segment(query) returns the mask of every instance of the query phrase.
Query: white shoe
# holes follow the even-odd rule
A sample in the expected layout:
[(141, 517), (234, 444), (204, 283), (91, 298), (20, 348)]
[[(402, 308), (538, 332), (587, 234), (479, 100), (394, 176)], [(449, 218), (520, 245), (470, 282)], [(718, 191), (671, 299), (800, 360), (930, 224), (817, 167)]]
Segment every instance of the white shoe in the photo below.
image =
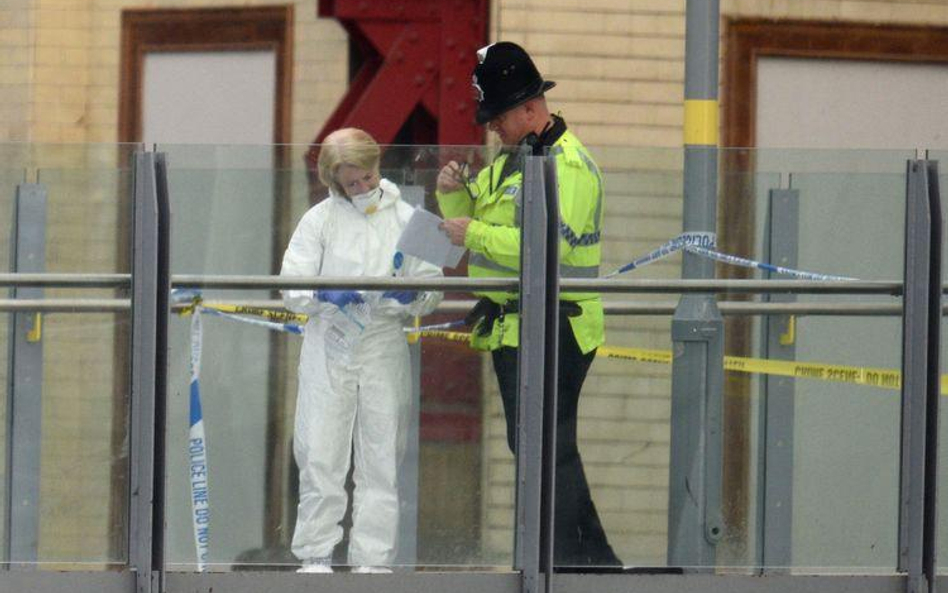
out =
[(333, 570), (331, 566), (331, 557), (323, 557), (321, 558), (314, 558), (304, 560), (301, 568), (297, 569), (296, 573), (307, 573), (311, 574), (326, 573), (333, 573)]
[(388, 574), (392, 573), (392, 570), (388, 568), (380, 566), (358, 566), (352, 569), (352, 573), (365, 574)]

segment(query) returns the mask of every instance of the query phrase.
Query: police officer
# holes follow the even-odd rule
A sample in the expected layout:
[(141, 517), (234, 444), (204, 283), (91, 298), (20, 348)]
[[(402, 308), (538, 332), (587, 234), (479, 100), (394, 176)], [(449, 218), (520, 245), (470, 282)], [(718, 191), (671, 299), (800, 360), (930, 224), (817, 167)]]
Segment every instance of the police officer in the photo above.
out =
[[(463, 167), (452, 160), (439, 173), (436, 196), (445, 219), (442, 228), (455, 244), (469, 248), (468, 274), (472, 277), (517, 277), (520, 265), (520, 223), (523, 170), (522, 153), (528, 149), (535, 155), (551, 154), (555, 158), (559, 194), (560, 272), (563, 277), (596, 278), (599, 274), (603, 204), (602, 177), (590, 154), (559, 115), (549, 113), (544, 94), (556, 84), (543, 79), (525, 49), (511, 42), (499, 42), (480, 49), (472, 81), (478, 96), (477, 122), (497, 134), (504, 146), (519, 148), (504, 150), (471, 181), (465, 179)], [(604, 342), (603, 307), (598, 293), (562, 293), (560, 305), (559, 365), (557, 418), (554, 559), (559, 566), (621, 566), (608, 541), (591, 498), (576, 440), (578, 396), (598, 346)], [(519, 328), (519, 305), (516, 293), (484, 292), (472, 314), (472, 347), (491, 351), (506, 416), (508, 445), (515, 452), (517, 404), (517, 371)]]

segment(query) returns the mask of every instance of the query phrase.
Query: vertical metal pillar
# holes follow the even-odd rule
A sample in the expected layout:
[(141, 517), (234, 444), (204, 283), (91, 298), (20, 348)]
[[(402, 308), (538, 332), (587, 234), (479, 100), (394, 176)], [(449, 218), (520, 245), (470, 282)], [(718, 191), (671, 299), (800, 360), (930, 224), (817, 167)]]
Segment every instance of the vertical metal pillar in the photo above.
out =
[(544, 396), (543, 409), (541, 510), (540, 567), (545, 576), (545, 593), (552, 593), (553, 589), (555, 529), (555, 504), (557, 452), (558, 381), (560, 321), (559, 302), (559, 252), (560, 232), (559, 203), (556, 161), (555, 157), (547, 155), (543, 167), (546, 219), (545, 239), (546, 243), (545, 290), (544, 328), (546, 333), (544, 357)]
[(928, 199), (931, 224), (928, 318), (928, 351), (927, 386), (925, 402), (926, 408), (926, 428), (924, 478), (925, 482), (922, 548), (922, 571), (929, 585), (928, 593), (935, 593), (938, 573), (938, 494), (939, 464), (938, 460), (941, 389), (941, 367), (940, 362), (941, 328), (943, 312), (943, 263), (942, 256), (944, 243), (943, 226), (943, 212), (941, 202), (937, 161), (926, 161), (928, 176)]
[(545, 183), (543, 173), (543, 157), (526, 157), (523, 186), (523, 221), (521, 244), (520, 306), (520, 341), (518, 365), (518, 424), (517, 429), (515, 547), (514, 568), (521, 571), (521, 593), (539, 593), (545, 587), (541, 543), (543, 539), (542, 485), (543, 481), (544, 388), (546, 377), (545, 358), (546, 340), (547, 246), (546, 237), (548, 217), (545, 201)]
[[(793, 482), (794, 392), (793, 378), (762, 375), (759, 419), (758, 458), (759, 462), (757, 542), (758, 565), (767, 573), (783, 573), (792, 563), (792, 504)], [(797, 266), (799, 227), (799, 191), (791, 189), (773, 189), (769, 193), (768, 217), (764, 259), (781, 266), (793, 268)], [(795, 344), (796, 319), (791, 315), (770, 315), (765, 318), (762, 341), (764, 346), (763, 359), (792, 360), (796, 359)], [(792, 294), (768, 294), (769, 302), (793, 302), (797, 297)]]
[(167, 419), (168, 334), (170, 307), (170, 200), (167, 175), (167, 162), (165, 153), (155, 153), (155, 172), (157, 208), (157, 275), (155, 297), (155, 344), (154, 403), (152, 480), (154, 485), (152, 501), (151, 576), (151, 592), (164, 593), (164, 541), (165, 511), (166, 437)]
[(398, 486), (400, 509), (399, 516), (398, 539), (396, 564), (411, 565), (417, 564), (418, 497), (420, 453), (420, 399), (421, 377), (421, 344), (417, 340), (409, 343), (412, 384), (410, 399), (405, 452), (398, 474)]
[[(43, 368), (42, 317), (40, 313), (13, 313), (9, 331), (8, 404), (6, 418), (6, 491), (4, 515), (4, 562), (32, 566), (38, 561), (38, 540), (42, 435), (42, 388)], [(45, 256), (47, 193), (43, 186), (36, 184), (21, 184), (17, 187), (11, 245), (11, 271), (17, 273), (37, 273), (45, 271)], [(44, 289), (36, 287), (10, 288), (10, 298), (41, 299)]]
[[(712, 294), (682, 296), (672, 321), (674, 349), (672, 387), (668, 538), (668, 565), (692, 567), (712, 566), (715, 562), (715, 546), (723, 534), (721, 521), (723, 348), (723, 322)], [(718, 115), (718, 60), (719, 0), (688, 0), (686, 7), (686, 41), (684, 159), (684, 232), (714, 232), (716, 227)], [(683, 255), (683, 279), (713, 278), (714, 263), (685, 251)]]
[(130, 511), (129, 558), (130, 566), (136, 573), (136, 593), (160, 593), (160, 582), (155, 582), (153, 572), (162, 568), (154, 566), (153, 537), (164, 526), (153, 523), (156, 481), (155, 465), (156, 373), (166, 371), (157, 367), (158, 327), (159, 251), (158, 206), (155, 153), (139, 152), (134, 154), (133, 169), (132, 301), (132, 323), (130, 439)]
[(937, 472), (937, 436), (939, 384), (939, 333), (941, 314), (941, 273), (940, 268), (941, 228), (940, 207), (937, 196), (937, 178), (930, 180), (928, 162), (917, 160), (908, 162), (907, 171), (903, 313), (901, 465), (898, 569), (908, 574), (905, 590), (909, 593), (933, 593), (935, 585), (935, 523)]

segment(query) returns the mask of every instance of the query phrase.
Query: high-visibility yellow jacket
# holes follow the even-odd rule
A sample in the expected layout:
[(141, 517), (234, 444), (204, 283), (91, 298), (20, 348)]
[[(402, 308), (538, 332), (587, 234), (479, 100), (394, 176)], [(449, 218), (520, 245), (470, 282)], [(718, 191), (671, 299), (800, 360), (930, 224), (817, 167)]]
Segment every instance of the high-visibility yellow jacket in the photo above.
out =
[[(467, 230), (464, 244), (470, 250), (468, 271), (469, 277), (515, 277), (519, 275), (523, 181), (522, 168), (500, 180), (505, 160), (517, 155), (500, 154), (491, 164), (480, 171), (475, 181), (469, 184), (470, 194), (462, 188), (452, 192), (436, 194), (444, 218), (469, 217), (473, 219)], [(604, 200), (601, 173), (588, 152), (575, 135), (567, 129), (549, 149), (555, 158), (559, 198), (560, 260), (560, 276), (566, 278), (598, 278), (601, 258), (601, 232)], [(585, 354), (604, 343), (603, 307), (599, 293), (560, 293), (560, 301), (573, 301), (581, 307), (583, 313), (568, 318), (580, 349)], [(519, 314), (507, 313), (496, 321), (489, 336), (483, 337), (472, 331), (472, 347), (490, 351), (503, 346), (517, 347), (519, 339)], [(515, 293), (493, 292), (474, 293), (501, 305), (518, 298)]]

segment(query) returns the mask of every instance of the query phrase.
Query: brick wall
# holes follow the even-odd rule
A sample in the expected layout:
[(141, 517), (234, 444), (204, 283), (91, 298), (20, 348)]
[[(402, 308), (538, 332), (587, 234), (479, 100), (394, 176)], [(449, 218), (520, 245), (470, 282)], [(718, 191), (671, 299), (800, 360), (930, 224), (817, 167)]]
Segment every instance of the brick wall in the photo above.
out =
[(0, 9), (0, 46), (3, 50), (0, 54), (0, 139), (23, 141), (28, 138), (29, 103), (30, 99), (31, 60), (33, 32), (30, 25), (32, 17), (29, 0), (9, 0)]
[[(120, 24), (121, 9), (272, 5), (267, 1), (187, 0), (140, 2), (124, 0), (16, 0), (13, 4), (0, 10), (0, 44), (4, 49), (0, 62), (0, 92), (5, 99), (0, 117), (0, 140), (29, 140), (33, 142), (114, 142), (117, 138)], [(309, 141), (329, 115), (344, 91), (347, 80), (346, 50), (347, 44), (344, 32), (335, 21), (317, 18), (315, 3), (300, 0), (292, 2), (295, 6), (292, 141), (304, 143)]]
[[(32, 150), (16, 150), (17, 159), (5, 159), (5, 168), (20, 169), (4, 176), (3, 197), (11, 200), (16, 181), (38, 179), (51, 189), (48, 216), (48, 270), (65, 272), (117, 272), (117, 202), (127, 180), (117, 171), (118, 156), (112, 144), (117, 141), (118, 123), (121, 10), (126, 9), (269, 5), (270, 1), (194, 0), (137, 2), (133, 0), (11, 0), (0, 9), (0, 141), (27, 141), (35, 143)], [(62, 562), (106, 562), (124, 559), (109, 552), (109, 514), (113, 376), (128, 370), (112, 368), (115, 323), (127, 323), (125, 316), (60, 314), (48, 316), (44, 338), (43, 442), (41, 484), (40, 560)], [(294, 5), (294, 57), (291, 141), (305, 144), (313, 138), (344, 92), (347, 80), (347, 39), (337, 22), (317, 18), (315, 1), (297, 0)], [(77, 292), (48, 291), (48, 296), (77, 296)], [(99, 290), (95, 296), (112, 296)]]

